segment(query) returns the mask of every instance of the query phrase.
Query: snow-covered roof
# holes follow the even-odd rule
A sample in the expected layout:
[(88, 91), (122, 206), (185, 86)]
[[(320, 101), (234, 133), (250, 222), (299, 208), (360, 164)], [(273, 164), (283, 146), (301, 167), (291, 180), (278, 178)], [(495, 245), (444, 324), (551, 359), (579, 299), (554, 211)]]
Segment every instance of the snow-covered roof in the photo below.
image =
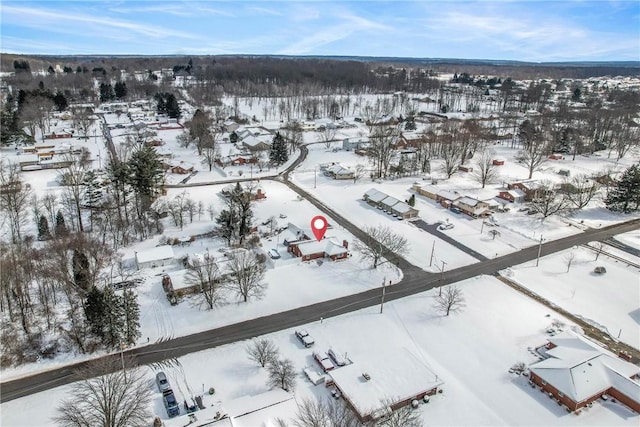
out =
[(389, 196), (378, 190), (372, 188), (363, 194), (367, 197), (367, 199), (373, 202), (379, 202)]
[(161, 260), (170, 259), (174, 257), (173, 248), (169, 245), (163, 245), (144, 251), (136, 252), (136, 261), (139, 263), (143, 263), (157, 261)]
[(479, 200), (466, 196), (464, 196), (456, 201), (457, 204), (463, 204), (471, 207), (475, 207), (479, 202)]
[(548, 358), (530, 365), (530, 370), (543, 380), (550, 384), (575, 402), (581, 402), (611, 387), (615, 387), (634, 400), (640, 403), (640, 383), (630, 378), (640, 372), (640, 368), (617, 357), (589, 342), (584, 338), (572, 332), (565, 332), (549, 340), (556, 346), (546, 352)]
[(289, 222), (286, 229), (283, 233), (288, 233), (283, 236), (285, 241), (286, 240), (290, 242), (294, 241), (303, 240), (306, 238), (310, 239), (313, 235), (311, 228), (305, 228), (299, 227), (293, 223)]
[(390, 207), (390, 208), (395, 206), (396, 204), (400, 203), (400, 200), (396, 199), (397, 198), (391, 196), (387, 196), (387, 197), (380, 201), (380, 203), (385, 205), (386, 206)]
[(437, 192), (436, 193), (437, 196), (447, 200), (454, 201), (460, 198), (460, 194), (446, 190), (441, 190)]
[(511, 195), (512, 197), (517, 198), (521, 198), (525, 196), (527, 194), (522, 191), (523, 190), (518, 189), (514, 189), (505, 191), (507, 193)]
[(415, 208), (411, 207), (411, 206), (404, 202), (399, 202), (399, 203), (394, 204), (392, 209), (396, 212), (402, 214), (415, 210)]
[[(368, 352), (365, 359), (333, 370), (329, 374), (336, 385), (362, 416), (373, 413), (381, 408), (383, 402), (388, 403), (399, 402), (444, 384), (425, 364), (406, 348), (394, 350), (377, 350)], [(363, 376), (365, 373), (370, 377), (367, 381)]]
[[(239, 427), (270, 426), (275, 425), (275, 418), (282, 417), (282, 414), (293, 413), (297, 410), (297, 405), (293, 395), (286, 392), (280, 389), (274, 389), (261, 394), (244, 396), (230, 401), (224, 402), (224, 406), (231, 417), (233, 427)], [(212, 425), (217, 427), (217, 424)]]
[(334, 238), (330, 237), (319, 241), (315, 240), (310, 240), (302, 242), (298, 244), (298, 248), (302, 256), (315, 254), (323, 252), (329, 256), (345, 254), (349, 250), (337, 242)]

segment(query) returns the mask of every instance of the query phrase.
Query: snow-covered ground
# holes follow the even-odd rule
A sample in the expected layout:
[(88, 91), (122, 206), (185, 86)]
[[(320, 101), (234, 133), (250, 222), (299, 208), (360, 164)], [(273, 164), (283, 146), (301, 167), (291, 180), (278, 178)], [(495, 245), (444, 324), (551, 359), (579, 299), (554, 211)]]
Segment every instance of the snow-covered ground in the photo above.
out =
[[(432, 310), (433, 291), (387, 304), (383, 315), (373, 308), (306, 326), (322, 350), (334, 345), (356, 362), (379, 348), (394, 349), (408, 348), (444, 380), (444, 393), (421, 407), (428, 425), (638, 425), (638, 416), (617, 405), (601, 402), (577, 418), (526, 385), (524, 378), (510, 376), (506, 370), (517, 361), (533, 362), (527, 348), (545, 343), (544, 331), (556, 315), (490, 277), (482, 277), (462, 282), (468, 307), (461, 315), (444, 318)], [(372, 271), (353, 249), (353, 236), (328, 218), (333, 226), (326, 234), (348, 242), (354, 256), (342, 262), (305, 263), (289, 258), (279, 236), (262, 239), (262, 249), (277, 247), (283, 258), (268, 261), (267, 292), (262, 299), (243, 304), (231, 298), (212, 311), (202, 308), (195, 297), (186, 298), (176, 306), (170, 306), (159, 283), (163, 268), (141, 271), (143, 282), (138, 288), (142, 317), (140, 346), (161, 339), (179, 336), (377, 287), (384, 278), (397, 282), (402, 274), (387, 263)], [(537, 269), (528, 264), (512, 267), (515, 280), (552, 302), (607, 329), (622, 340), (640, 349), (637, 335), (640, 310), (637, 271), (603, 255), (594, 263), (594, 252), (579, 247), (569, 273), (565, 273), (567, 252), (544, 257)], [(408, 261), (428, 271), (437, 272), (444, 261), (448, 270), (478, 261), (474, 258), (406, 221), (400, 221), (362, 202), (363, 193), (373, 187), (404, 201), (414, 194), (410, 187), (417, 181), (425, 185), (432, 181), (414, 177), (373, 182), (367, 175), (357, 182), (336, 181), (321, 174), (319, 164), (336, 162), (352, 168), (361, 163), (369, 169), (368, 159), (340, 149), (341, 141), (326, 147), (316, 132), (305, 132), (303, 140), (309, 144), (309, 156), (290, 177), (293, 182), (360, 227), (385, 225), (409, 239)], [(568, 218), (552, 217), (543, 221), (536, 215), (525, 215), (515, 203), (509, 212), (493, 214), (501, 234), (493, 240), (481, 220), (454, 213), (417, 194), (416, 207), (425, 223), (448, 221), (456, 226), (445, 233), (490, 259), (537, 244), (540, 239), (555, 239), (579, 232), (584, 227), (601, 227), (639, 216), (613, 214), (602, 207), (599, 199)], [(282, 184), (258, 179), (278, 173), (276, 169), (258, 171), (255, 166), (214, 167), (211, 173), (193, 148), (180, 147), (176, 139), (182, 130), (157, 130), (164, 143), (157, 151), (193, 165), (198, 172), (189, 178), (190, 183), (214, 182), (239, 177), (254, 177), (268, 197), (254, 204), (254, 218), (257, 225), (274, 216), (279, 227), (290, 222), (303, 228), (318, 211)], [(248, 362), (243, 342), (180, 358), (178, 367), (167, 367), (173, 382), (183, 383), (183, 390), (216, 387), (215, 401), (226, 401), (265, 391), (266, 373)], [(481, 189), (469, 173), (458, 173), (448, 180), (442, 180), (438, 160), (433, 161), (431, 178), (438, 178), (438, 188), (484, 199), (495, 197), (508, 181), (526, 179), (527, 171), (513, 160), (518, 151), (505, 144), (493, 145), (497, 157), (505, 158), (498, 182)], [(69, 390), (68, 385), (0, 405), (0, 425), (49, 425), (55, 406)], [(533, 178), (560, 181), (559, 169), (568, 169), (572, 175), (611, 170), (621, 171), (638, 159), (637, 151), (618, 162), (604, 154), (547, 161)], [(310, 351), (299, 348), (290, 330), (270, 335), (285, 356), (292, 359), (299, 370), (313, 363)], [(224, 204), (218, 193), (223, 185), (168, 189), (167, 200), (185, 191), (193, 200), (213, 205), (217, 215)], [(22, 174), (38, 195), (63, 191), (57, 181), (59, 171), (41, 170)], [(164, 236), (175, 238), (206, 233), (214, 226), (207, 212), (180, 230), (166, 218)], [(82, 358), (68, 353), (51, 361), (1, 371), (2, 380), (68, 363)], [(106, 153), (99, 128), (88, 140), (61, 140), (88, 148), (96, 166), (105, 165)], [(220, 253), (221, 241), (198, 239), (190, 246), (174, 247), (177, 256), (203, 252)], [(324, 386), (311, 387), (300, 374), (295, 398), (327, 396)], [(240, 100), (242, 113), (264, 119), (264, 100)], [(135, 252), (157, 246), (160, 235), (121, 250), (129, 265)], [(366, 126), (359, 124), (337, 131), (336, 139), (366, 135)], [(640, 248), (640, 235), (636, 232), (618, 236), (620, 241)], [(158, 393), (151, 408), (157, 415), (167, 418)], [(126, 115), (107, 114), (108, 123), (130, 123)], [(126, 141), (127, 129), (113, 129), (115, 144)], [(2, 158), (16, 161), (19, 157), (13, 149), (2, 148)], [(176, 184), (188, 175), (167, 174), (167, 183)], [(600, 277), (591, 274), (595, 265), (605, 265), (607, 273)], [(279, 124), (280, 116), (268, 111), (269, 127)], [(378, 98), (368, 94), (357, 101), (362, 107)], [(29, 221), (27, 232), (35, 235), (35, 222)], [(420, 109), (432, 111), (433, 104), (420, 103)], [(221, 150), (232, 150), (232, 144), (221, 144)], [(352, 107), (351, 115), (359, 115), (360, 107)], [(175, 266), (163, 269), (171, 274), (179, 269)]]
[[(597, 252), (583, 247), (578, 247), (541, 258), (538, 268), (534, 261), (509, 268), (513, 280), (560, 307), (607, 331), (610, 335), (640, 350), (640, 269), (601, 253), (596, 261)], [(640, 262), (640, 258), (625, 254), (628, 259), (637, 266)], [(595, 266), (605, 267), (606, 273), (597, 275), (594, 271)], [(613, 252), (612, 248), (605, 246), (604, 251)], [(573, 258), (568, 272), (569, 261)], [(631, 234), (640, 234), (638, 231)]]
[[(508, 373), (508, 369), (516, 362), (532, 363), (537, 360), (528, 350), (546, 343), (545, 331), (557, 317), (553, 312), (490, 277), (479, 277), (457, 284), (464, 292), (467, 305), (463, 312), (445, 318), (432, 307), (435, 290), (385, 304), (383, 315), (376, 307), (313, 323), (305, 326), (316, 342), (314, 350), (326, 351), (331, 347), (338, 349), (355, 363), (366, 361), (373, 352), (408, 351), (414, 355), (443, 381), (443, 393), (432, 398), (430, 403), (419, 405), (426, 425), (506, 425), (572, 426), (577, 425), (606, 426), (636, 426), (639, 416), (619, 404), (599, 401), (591, 408), (578, 416), (571, 414), (536, 389), (528, 386), (527, 378)], [(219, 403), (224, 409), (225, 403), (249, 395), (256, 395), (267, 391), (265, 371), (247, 359), (245, 349), (248, 342), (241, 342), (181, 357), (177, 362), (163, 367), (175, 389), (179, 390), (178, 401), (190, 390), (197, 395), (215, 386), (216, 394), (207, 404)], [(0, 422), (3, 426), (50, 426), (56, 406), (64, 397), (70, 386), (65, 386), (2, 404)], [(328, 398), (330, 390), (322, 385), (314, 386), (305, 379), (301, 371), (306, 366), (318, 369), (311, 355), (312, 350), (301, 347), (289, 329), (265, 336), (276, 343), (282, 356), (291, 359), (299, 372), (295, 393), (297, 402), (307, 397)], [(167, 417), (152, 379), (154, 374), (151, 368), (147, 368), (150, 386), (154, 391), (154, 399), (150, 409), (166, 421)], [(277, 416), (287, 419), (295, 417), (295, 407), (289, 405), (280, 407)], [(253, 425), (261, 425), (275, 414), (258, 413)], [(181, 423), (177, 420), (170, 425), (185, 425), (186, 419)]]

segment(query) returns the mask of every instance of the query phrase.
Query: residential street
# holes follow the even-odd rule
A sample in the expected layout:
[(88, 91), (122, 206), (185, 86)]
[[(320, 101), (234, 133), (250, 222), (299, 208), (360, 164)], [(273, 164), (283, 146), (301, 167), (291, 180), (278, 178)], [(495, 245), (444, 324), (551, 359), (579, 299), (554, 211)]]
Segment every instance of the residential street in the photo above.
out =
[[(218, 346), (289, 328), (354, 311), (379, 304), (381, 300), (381, 289), (371, 290), (259, 318), (126, 351), (123, 354), (135, 356), (139, 364), (149, 364)], [(538, 253), (538, 245), (504, 256), (480, 262), (445, 272), (444, 280), (440, 281), (441, 275), (429, 273), (409, 264), (401, 258), (394, 259), (404, 271), (404, 279), (386, 290), (385, 302), (418, 293), (439, 286), (453, 283), (484, 274), (492, 274), (507, 267), (535, 259)], [(75, 368), (87, 362), (51, 370), (0, 384), (0, 401), (4, 402), (69, 383), (76, 380), (73, 374)], [(591, 229), (579, 234), (543, 244), (541, 250), (543, 256), (570, 248), (590, 241), (605, 240), (615, 235), (638, 229), (640, 221), (635, 220), (600, 229)], [(344, 219), (302, 190), (292, 187), (296, 191), (331, 216), (341, 225), (358, 237), (362, 232)], [(120, 353), (116, 353), (108, 357), (120, 357)]]

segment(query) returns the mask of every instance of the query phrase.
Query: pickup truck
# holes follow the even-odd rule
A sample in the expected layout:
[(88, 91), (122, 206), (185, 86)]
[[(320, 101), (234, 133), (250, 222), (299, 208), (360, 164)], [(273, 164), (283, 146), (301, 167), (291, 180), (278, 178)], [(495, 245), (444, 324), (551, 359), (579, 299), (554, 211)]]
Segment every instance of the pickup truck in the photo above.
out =
[(309, 335), (307, 331), (303, 329), (300, 329), (295, 331), (295, 335), (300, 342), (307, 348), (312, 346), (315, 342), (313, 338)]

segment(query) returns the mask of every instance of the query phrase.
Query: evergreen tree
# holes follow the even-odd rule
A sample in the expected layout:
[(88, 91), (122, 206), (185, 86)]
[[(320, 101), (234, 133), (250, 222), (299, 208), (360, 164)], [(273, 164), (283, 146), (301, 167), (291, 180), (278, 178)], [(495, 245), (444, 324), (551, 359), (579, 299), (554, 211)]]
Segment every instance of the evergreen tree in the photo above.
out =
[(100, 102), (106, 102), (111, 100), (115, 98), (115, 94), (113, 88), (111, 84), (104, 83), (100, 83)]
[(123, 82), (119, 81), (115, 83), (114, 92), (116, 100), (117, 99), (122, 99), (126, 97), (127, 95), (127, 87), (125, 82)]
[(48, 68), (47, 72), (52, 75), (55, 74), (55, 70), (51, 64)]
[(284, 139), (278, 131), (274, 137), (272, 144), (269, 157), (272, 162), (279, 165), (285, 163), (288, 159), (288, 154), (286, 144)]
[(47, 220), (46, 216), (42, 215), (39, 217), (38, 224), (38, 240), (47, 240), (51, 238), (51, 234), (49, 228), (48, 220)]
[(629, 213), (640, 210), (640, 166), (636, 164), (625, 170), (619, 180), (617, 180), (616, 185), (609, 193), (605, 199), (605, 203), (608, 209), (617, 212)]
[(236, 211), (232, 205), (227, 209), (223, 209), (220, 213), (216, 219), (217, 226), (216, 229), (217, 236), (225, 240), (229, 246), (234, 239), (236, 234), (236, 225), (239, 219)]
[(123, 298), (115, 293), (112, 288), (108, 287), (103, 291), (105, 309), (103, 321), (103, 344), (109, 348), (114, 348), (124, 343), (125, 320)]
[(135, 344), (137, 340), (141, 335), (140, 328), (140, 310), (136, 295), (132, 290), (128, 289), (123, 292), (124, 332), (123, 334), (125, 343), (130, 344)]
[(229, 136), (229, 138), (230, 142), (234, 144), (237, 143), (238, 139), (238, 136), (236, 132), (234, 130)]
[(88, 258), (86, 254), (77, 249), (74, 249), (72, 259), (72, 267), (74, 278), (75, 285), (81, 289), (86, 291), (90, 289), (91, 285), (90, 271), (89, 266), (90, 266)]
[(140, 215), (148, 210), (149, 207), (159, 193), (163, 180), (163, 175), (162, 164), (155, 149), (151, 146), (141, 145), (137, 150), (133, 152), (128, 163), (130, 185), (131, 185), (136, 193)]
[(57, 110), (61, 112), (65, 110), (68, 106), (68, 102), (66, 98), (62, 93), (62, 92), (58, 91), (52, 98)]
[(167, 92), (165, 93), (157, 93), (155, 97), (157, 104), (157, 112), (160, 114), (167, 114), (170, 118), (174, 118), (178, 119), (181, 114), (180, 108), (178, 102), (176, 98), (172, 93)]
[(412, 207), (416, 206), (415, 205), (415, 194), (412, 194), (407, 203)]
[(68, 229), (66, 225), (64, 217), (61, 211), (59, 209), (56, 214), (55, 221), (56, 219), (55, 229), (55, 233), (56, 237), (60, 237), (68, 235)]
[(102, 340), (104, 336), (103, 328), (106, 309), (104, 296), (102, 291), (96, 287), (93, 287), (89, 292), (84, 306), (85, 316), (93, 334), (100, 338)]

